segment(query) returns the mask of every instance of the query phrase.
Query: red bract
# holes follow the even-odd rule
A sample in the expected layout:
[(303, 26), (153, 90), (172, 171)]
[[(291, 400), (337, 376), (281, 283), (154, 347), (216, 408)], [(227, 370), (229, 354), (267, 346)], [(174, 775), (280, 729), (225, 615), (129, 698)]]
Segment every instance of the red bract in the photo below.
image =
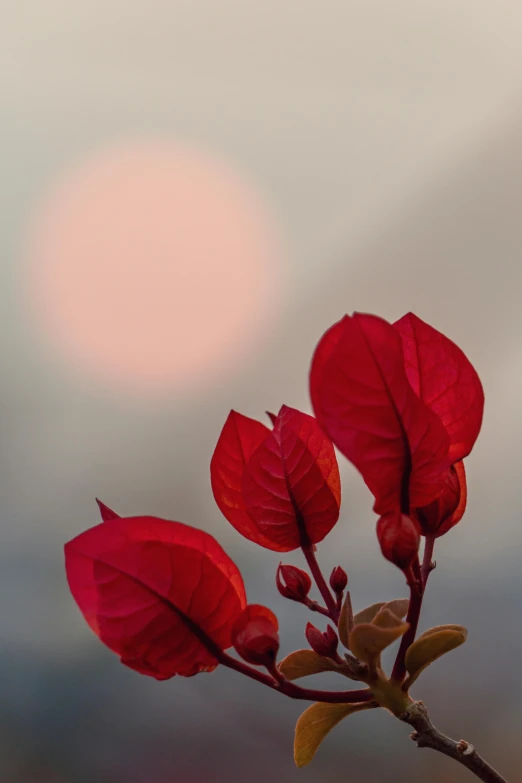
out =
[(375, 498), (375, 512), (383, 514), (398, 508), (408, 514), (410, 507), (426, 506), (439, 494), (443, 475), (448, 466), (449, 438), (440, 418), (424, 404), (414, 392), (406, 376), (401, 338), (393, 326), (382, 319), (371, 315), (356, 314), (343, 318), (323, 336), (314, 354), (310, 376), (310, 388), (313, 407), (319, 424), (339, 449), (359, 470)]
[(377, 525), (377, 535), (383, 556), (405, 572), (417, 557), (420, 543), (420, 528), (416, 521), (404, 515), (397, 510), (379, 518)]
[(322, 540), (338, 521), (340, 502), (340, 481), (337, 463), (332, 443), (323, 433), (314, 418), (284, 405), (278, 415), (273, 430), (254, 452), (246, 464), (243, 476), (243, 497), (246, 509), (262, 533), (278, 546), (289, 550)]
[(439, 537), (447, 532), (460, 521), (465, 511), (467, 498), (467, 490), (464, 463), (460, 461), (449, 469), (446, 479), (440, 494), (432, 503), (425, 507), (415, 510), (413, 515), (419, 523), (423, 534)]
[(452, 463), (463, 458), (469, 454), (478, 436), (482, 423), (484, 404), (484, 394), (480, 380), (475, 370), (463, 352), (448, 338), (413, 314), (409, 312), (393, 325), (402, 338), (406, 371), (410, 384), (416, 393), (430, 409), (439, 416), (448, 433), (450, 442), (449, 455)]
[(255, 665), (263, 665), (269, 667), (274, 664), (279, 647), (278, 624), (277, 618), (271, 610), (261, 605), (248, 605), (236, 620), (232, 628), (232, 641), (237, 652), (244, 660)]
[(114, 519), (89, 529), (65, 545), (67, 577), (72, 594), (90, 627), (108, 647), (119, 655), (123, 663), (140, 672), (162, 680), (178, 674), (187, 676), (214, 669), (217, 664), (216, 654), (231, 646), (231, 628), (246, 603), (243, 581), (237, 568), (212, 536), (183, 524), (150, 517)]
[(231, 410), (221, 433), (211, 461), (211, 483), (215, 500), (222, 513), (235, 529), (247, 539), (272, 550), (284, 552), (292, 548), (280, 544), (265, 535), (246, 510), (242, 490), (243, 476), (246, 464), (254, 452), (270, 434), (270, 429), (262, 423)]

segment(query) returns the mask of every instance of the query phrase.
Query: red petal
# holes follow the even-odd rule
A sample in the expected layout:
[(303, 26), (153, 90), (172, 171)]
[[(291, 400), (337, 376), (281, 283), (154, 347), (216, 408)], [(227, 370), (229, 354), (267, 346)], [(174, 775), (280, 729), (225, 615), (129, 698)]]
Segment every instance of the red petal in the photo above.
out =
[(106, 522), (111, 520), (120, 518), (121, 517), (117, 514), (96, 497), (96, 501), (99, 507), (100, 513), (103, 521)]
[(371, 315), (356, 314), (343, 318), (324, 335), (315, 351), (310, 374), (310, 391), (315, 414), (320, 425), (340, 450), (359, 470), (376, 499), (375, 510), (381, 514), (400, 506), (404, 510), (429, 503), (439, 493), (441, 476), (447, 467), (448, 436), (439, 418), (422, 403), (413, 391), (405, 373), (401, 339), (393, 327), (382, 319)]
[(81, 534), (65, 545), (67, 577), (72, 594), (90, 627), (109, 648), (120, 655), (123, 662), (140, 672), (162, 679), (179, 674), (187, 676), (216, 667), (216, 659), (203, 642), (205, 637), (221, 650), (231, 646), (231, 627), (246, 604), (243, 580), (237, 568), (212, 536), (183, 524), (150, 517), (114, 519), (110, 524), (101, 524)]
[(269, 549), (283, 552), (288, 551), (288, 547), (281, 546), (265, 536), (256, 523), (247, 512), (242, 493), (242, 482), (245, 466), (252, 454), (271, 432), (269, 428), (257, 421), (231, 410), (221, 433), (211, 461), (211, 481), (214, 497), (218, 506), (223, 514), (236, 530), (249, 540)]
[(479, 434), (483, 418), (484, 396), (482, 385), (476, 371), (463, 352), (448, 338), (413, 314), (409, 313), (394, 324), (395, 329), (399, 332), (402, 338), (407, 375), (412, 387), (420, 398), (438, 415), (446, 427), (450, 440), (449, 455), (453, 463), (469, 454)]
[(304, 543), (319, 543), (335, 525), (339, 515), (340, 497), (340, 479), (333, 445), (319, 428), (314, 418), (284, 405), (278, 415), (274, 429), (254, 453), (247, 464), (243, 479), (243, 495), (247, 510), (260, 529), (269, 539), (287, 550), (296, 549)]
[(439, 537), (447, 532), (461, 520), (465, 512), (467, 503), (467, 486), (465, 470), (463, 461), (458, 461), (453, 467), (459, 482), (460, 490), (459, 503), (452, 515), (441, 523), (435, 535)]

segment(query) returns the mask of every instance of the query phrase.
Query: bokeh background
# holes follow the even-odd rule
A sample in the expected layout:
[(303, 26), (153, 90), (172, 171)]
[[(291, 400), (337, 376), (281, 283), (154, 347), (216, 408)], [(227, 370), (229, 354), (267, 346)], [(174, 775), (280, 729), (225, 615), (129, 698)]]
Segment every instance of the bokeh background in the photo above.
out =
[[(511, 1), (427, 0), (3, 0), (0, 36), (1, 187), (0, 386), (1, 435), (0, 656), (0, 780), (4, 783), (286, 783), (329, 780), (333, 783), (465, 783), (468, 772), (409, 743), (407, 728), (380, 712), (364, 713), (338, 726), (309, 768), (297, 772), (292, 761), (293, 724), (303, 707), (226, 671), (160, 683), (124, 668), (90, 633), (66, 589), (62, 549), (65, 541), (98, 521), (95, 495), (123, 514), (147, 513), (185, 521), (215, 534), (245, 574), (250, 600), (268, 603), (281, 618), (284, 652), (303, 646), (306, 612), (280, 598), (273, 584), (278, 555), (256, 548), (229, 528), (212, 501), (208, 460), (230, 407), (256, 418), (284, 403), (308, 410), (307, 374), (311, 353), (322, 332), (347, 311), (370, 311), (394, 320), (411, 309), (461, 344), (482, 375), (487, 401), (483, 431), (468, 465), (470, 500), (465, 519), (437, 545), (438, 566), (431, 580), (421, 627), (452, 621), (469, 626), (469, 642), (427, 671), (413, 694), (424, 699), (441, 729), (474, 742), (513, 781), (519, 776), (522, 686), (521, 571), (522, 301), (522, 5)], [(341, 561), (348, 568), (355, 607), (405, 594), (402, 577), (377, 551), (370, 499), (360, 477), (343, 461), (343, 518), (318, 552), (326, 571)]]

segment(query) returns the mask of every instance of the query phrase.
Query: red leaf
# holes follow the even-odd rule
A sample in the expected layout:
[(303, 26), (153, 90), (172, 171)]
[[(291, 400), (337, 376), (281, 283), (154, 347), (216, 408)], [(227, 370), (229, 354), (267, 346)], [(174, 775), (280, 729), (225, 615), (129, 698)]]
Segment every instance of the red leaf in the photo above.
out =
[(121, 517), (112, 510), (96, 497), (96, 501), (99, 507), (100, 513), (103, 521), (105, 522), (120, 518)]
[(319, 543), (335, 525), (339, 515), (340, 497), (340, 479), (333, 446), (320, 429), (313, 417), (283, 405), (278, 415), (274, 429), (253, 454), (246, 466), (243, 478), (243, 496), (247, 510), (265, 536), (278, 545), (288, 550), (295, 549), (306, 543)]
[(261, 605), (248, 605), (236, 620), (232, 628), (232, 638), (235, 649), (244, 660), (255, 665), (270, 666), (274, 664), (279, 647), (278, 624), (277, 618), (271, 610)]
[(67, 579), (73, 596), (90, 627), (109, 648), (120, 655), (122, 662), (142, 673), (164, 680), (178, 674), (186, 676), (215, 668), (217, 662), (214, 652), (231, 647), (231, 627), (246, 604), (243, 580), (237, 568), (213, 537), (189, 526), (152, 517), (118, 518), (90, 529), (65, 545)]
[(401, 339), (395, 329), (383, 319), (371, 315), (355, 314), (343, 318), (323, 336), (314, 354), (310, 376), (311, 399), (318, 422), (339, 449), (358, 469), (375, 497), (375, 512), (382, 514), (399, 507), (408, 513), (410, 504), (415, 507), (426, 505), (438, 495), (442, 475), (448, 466), (448, 436), (441, 421), (413, 392), (405, 372)]
[(377, 534), (382, 553), (386, 559), (393, 563), (402, 570), (406, 570), (417, 556), (420, 543), (420, 528), (416, 521), (404, 515), (397, 510), (380, 517), (377, 524)]
[(439, 416), (447, 430), (450, 440), (449, 455), (452, 463), (461, 459), (469, 454), (479, 434), (482, 422), (484, 405), (484, 394), (480, 380), (474, 368), (460, 348), (444, 335), (413, 314), (409, 312), (393, 325), (402, 338), (407, 376), (413, 389), (429, 408)]
[(242, 482), (245, 466), (252, 454), (271, 432), (269, 428), (257, 421), (231, 410), (221, 433), (211, 461), (211, 483), (215, 500), (222, 513), (235, 529), (247, 539), (272, 550), (286, 552), (289, 548), (279, 544), (264, 535), (257, 524), (247, 512), (242, 493)]

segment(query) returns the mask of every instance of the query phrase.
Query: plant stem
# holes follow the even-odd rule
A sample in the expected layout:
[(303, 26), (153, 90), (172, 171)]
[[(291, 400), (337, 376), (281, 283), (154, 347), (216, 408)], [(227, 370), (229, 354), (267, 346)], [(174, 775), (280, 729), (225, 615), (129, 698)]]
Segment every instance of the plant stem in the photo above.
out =
[[(412, 567), (408, 579), (410, 590), (410, 601), (406, 620), (409, 624), (409, 628), (402, 638), (401, 643), (393, 669), (391, 677), (392, 680), (402, 682), (406, 673), (405, 662), (406, 652), (415, 639), (421, 611), (423, 598), (428, 578), (431, 571), (431, 566), (435, 539), (432, 535), (426, 537), (422, 565), (419, 569), (418, 557)], [(415, 572), (420, 573), (420, 582), (414, 578)]]
[(405, 660), (406, 653), (415, 638), (422, 605), (423, 593), (422, 585), (410, 578), (409, 582), (410, 594), (410, 598), (408, 611), (405, 622), (409, 623), (409, 628), (403, 636), (401, 642), (394, 665), (391, 676), (391, 681), (402, 682), (406, 673)]
[(330, 612), (326, 608), (322, 606), (317, 602), (307, 598), (303, 603), (306, 607), (312, 611), (320, 613), (330, 618)]
[(400, 718), (414, 728), (414, 732), (410, 735), (412, 740), (416, 742), (418, 747), (427, 747), (439, 752), (455, 760), (464, 766), (484, 783), (508, 783), (502, 776), (480, 756), (472, 745), (464, 740), (456, 741), (439, 732), (430, 721), (427, 711), (423, 703), (419, 701), (413, 703)]
[(268, 675), (236, 659), (221, 650), (218, 658), (219, 662), (226, 666), (290, 697), (295, 699), (335, 703), (353, 703), (366, 702), (374, 699), (371, 691), (367, 689), (344, 691), (328, 691), (305, 688), (300, 687), (280, 676), (276, 678)]
[(426, 535), (425, 540), (425, 545), (421, 570), (423, 589), (425, 590), (427, 581), (432, 568), (432, 562), (435, 539), (434, 535)]
[(315, 555), (313, 544), (307, 542), (302, 544), (302, 550), (313, 577), (327, 607), (331, 619), (337, 626), (338, 617), (338, 613), (336, 601), (329, 588), (323, 575)]

